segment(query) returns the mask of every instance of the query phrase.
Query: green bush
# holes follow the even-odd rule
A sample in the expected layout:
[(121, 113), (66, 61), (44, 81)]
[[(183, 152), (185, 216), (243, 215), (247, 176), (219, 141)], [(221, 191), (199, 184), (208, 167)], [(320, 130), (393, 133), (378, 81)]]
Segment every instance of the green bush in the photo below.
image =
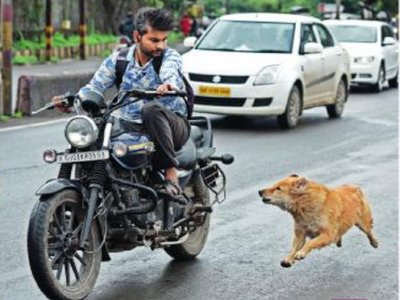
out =
[(18, 65), (30, 65), (38, 63), (38, 60), (36, 56), (15, 56), (13, 59), (13, 64)]
[(169, 34), (168, 41), (169, 45), (173, 46), (174, 45), (179, 42), (183, 41), (183, 34), (180, 32), (173, 31)]
[(5, 115), (1, 115), (0, 117), (0, 121), (7, 121), (11, 118), (9, 116)]
[[(53, 48), (64, 47), (72, 47), (79, 46), (80, 42), (80, 35), (73, 35), (67, 38), (65, 38), (63, 34), (58, 32), (53, 35)], [(86, 41), (88, 45), (102, 44), (111, 43), (116, 43), (119, 37), (107, 34), (94, 33), (87, 36)], [(46, 48), (45, 42), (40, 43), (22, 38), (13, 44), (13, 51), (31, 50), (44, 49)], [(44, 41), (45, 39), (44, 34), (41, 40)]]
[(21, 119), (23, 116), (23, 115), (22, 111), (16, 111), (13, 115), (12, 117), (17, 119)]
[(112, 53), (112, 51), (108, 49), (105, 50), (101, 52), (101, 57), (105, 58), (111, 55)]
[[(61, 59), (60, 58), (56, 56), (53, 56), (51, 57), (49, 62), (52, 63), (57, 63), (61, 61)], [(43, 64), (48, 62), (46, 58), (47, 57), (41, 57), (39, 62), (38, 60), (38, 63)]]
[(45, 43), (39, 43), (34, 41), (22, 39), (18, 41), (13, 43), (13, 49), (14, 51), (31, 50), (36, 50), (40, 49), (45, 48)]
[(87, 43), (88, 45), (101, 44), (114, 43), (118, 42), (119, 37), (111, 35), (109, 35), (94, 33), (96, 34), (92, 34), (87, 37)]

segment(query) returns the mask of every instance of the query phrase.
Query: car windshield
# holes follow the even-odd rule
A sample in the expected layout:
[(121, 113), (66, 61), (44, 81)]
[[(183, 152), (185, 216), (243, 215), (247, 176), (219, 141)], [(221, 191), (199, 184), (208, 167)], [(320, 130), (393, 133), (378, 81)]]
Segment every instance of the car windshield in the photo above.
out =
[(329, 28), (338, 41), (344, 43), (376, 43), (377, 39), (377, 28), (369, 26), (349, 25), (328, 25)]
[(217, 22), (200, 42), (196, 49), (205, 50), (225, 51), (236, 52), (271, 53), (291, 53), (294, 33), (294, 24), (282, 23), (258, 22), (232, 21), (221, 20)]

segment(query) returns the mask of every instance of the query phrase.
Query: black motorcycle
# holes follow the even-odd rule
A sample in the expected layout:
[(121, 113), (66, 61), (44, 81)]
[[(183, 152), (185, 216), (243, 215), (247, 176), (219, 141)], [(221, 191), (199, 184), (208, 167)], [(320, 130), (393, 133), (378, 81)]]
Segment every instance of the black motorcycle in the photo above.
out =
[[(110, 253), (131, 250), (141, 245), (152, 249), (162, 248), (173, 258), (179, 260), (192, 260), (201, 252), (206, 242), (210, 225), (210, 214), (215, 203), (225, 200), (226, 177), (215, 161), (230, 164), (234, 159), (232, 155), (214, 156), (216, 150), (213, 146), (213, 134), (210, 121), (204, 117), (194, 117), (191, 121), (191, 134), (189, 140), (177, 154), (179, 165), (179, 183), (183, 191), (182, 195), (172, 196), (157, 188), (163, 182), (164, 176), (162, 171), (152, 169), (152, 157), (156, 149), (154, 144), (143, 131), (137, 129), (134, 123), (111, 114), (122, 107), (143, 99), (154, 99), (159, 95), (153, 91), (134, 90), (117, 94), (108, 104), (98, 93), (90, 92), (83, 97), (63, 95), (63, 106), (76, 108), (77, 114), (66, 124), (65, 135), (70, 147), (62, 153), (51, 150), (44, 151), (43, 158), (48, 163), (60, 163), (58, 179), (51, 179), (35, 193), (40, 197), (31, 214), (28, 233), (28, 252), (31, 269), (38, 286), (49, 299), (75, 300), (85, 298), (92, 291), (99, 273), (101, 261), (110, 261)], [(185, 97), (184, 92), (170, 92), (166, 95)], [(38, 111), (55, 108), (52, 103)]]

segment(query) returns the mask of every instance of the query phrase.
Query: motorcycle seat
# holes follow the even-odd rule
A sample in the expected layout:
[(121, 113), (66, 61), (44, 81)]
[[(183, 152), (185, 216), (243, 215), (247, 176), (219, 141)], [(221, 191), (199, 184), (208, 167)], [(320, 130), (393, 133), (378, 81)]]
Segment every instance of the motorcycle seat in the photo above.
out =
[(188, 140), (180, 150), (176, 152), (176, 159), (178, 160), (179, 164), (179, 168), (187, 170), (193, 169), (195, 167), (197, 158), (196, 147), (192, 139), (190, 137)]
[(181, 149), (176, 153), (176, 157), (179, 163), (179, 168), (189, 170), (194, 168), (196, 164), (197, 158), (197, 148), (200, 148), (204, 140), (204, 135), (202, 131), (199, 127), (195, 126), (191, 126), (191, 130), (190, 137)]
[(197, 126), (191, 126), (191, 129), (190, 138), (193, 142), (197, 148), (201, 147), (202, 144), (204, 140), (204, 135), (201, 129)]

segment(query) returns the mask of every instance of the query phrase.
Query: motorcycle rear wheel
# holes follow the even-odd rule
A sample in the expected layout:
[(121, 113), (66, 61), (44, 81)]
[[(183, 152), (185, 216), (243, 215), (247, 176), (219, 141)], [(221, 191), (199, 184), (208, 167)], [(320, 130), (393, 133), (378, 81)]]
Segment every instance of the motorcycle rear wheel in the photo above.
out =
[[(166, 253), (176, 260), (182, 261), (195, 259), (199, 255), (203, 249), (206, 243), (209, 231), (210, 226), (211, 214), (207, 213), (205, 217), (204, 223), (196, 228), (196, 230), (190, 233), (188, 238), (183, 244), (169, 246), (164, 249)], [(204, 205), (210, 205), (210, 197), (208, 189), (199, 173), (193, 175), (192, 182), (191, 182), (196, 199), (196, 203), (201, 203)]]
[(34, 278), (42, 292), (50, 299), (59, 300), (80, 300), (88, 296), (94, 286), (99, 273), (101, 261), (101, 251), (94, 252), (100, 245), (99, 229), (94, 221), (88, 240), (90, 245), (86, 251), (79, 250), (79, 238), (86, 211), (82, 207), (81, 197), (75, 190), (64, 190), (56, 194), (50, 196), (46, 199), (42, 199), (35, 204), (30, 219), (28, 233), (28, 249), (29, 261)]

